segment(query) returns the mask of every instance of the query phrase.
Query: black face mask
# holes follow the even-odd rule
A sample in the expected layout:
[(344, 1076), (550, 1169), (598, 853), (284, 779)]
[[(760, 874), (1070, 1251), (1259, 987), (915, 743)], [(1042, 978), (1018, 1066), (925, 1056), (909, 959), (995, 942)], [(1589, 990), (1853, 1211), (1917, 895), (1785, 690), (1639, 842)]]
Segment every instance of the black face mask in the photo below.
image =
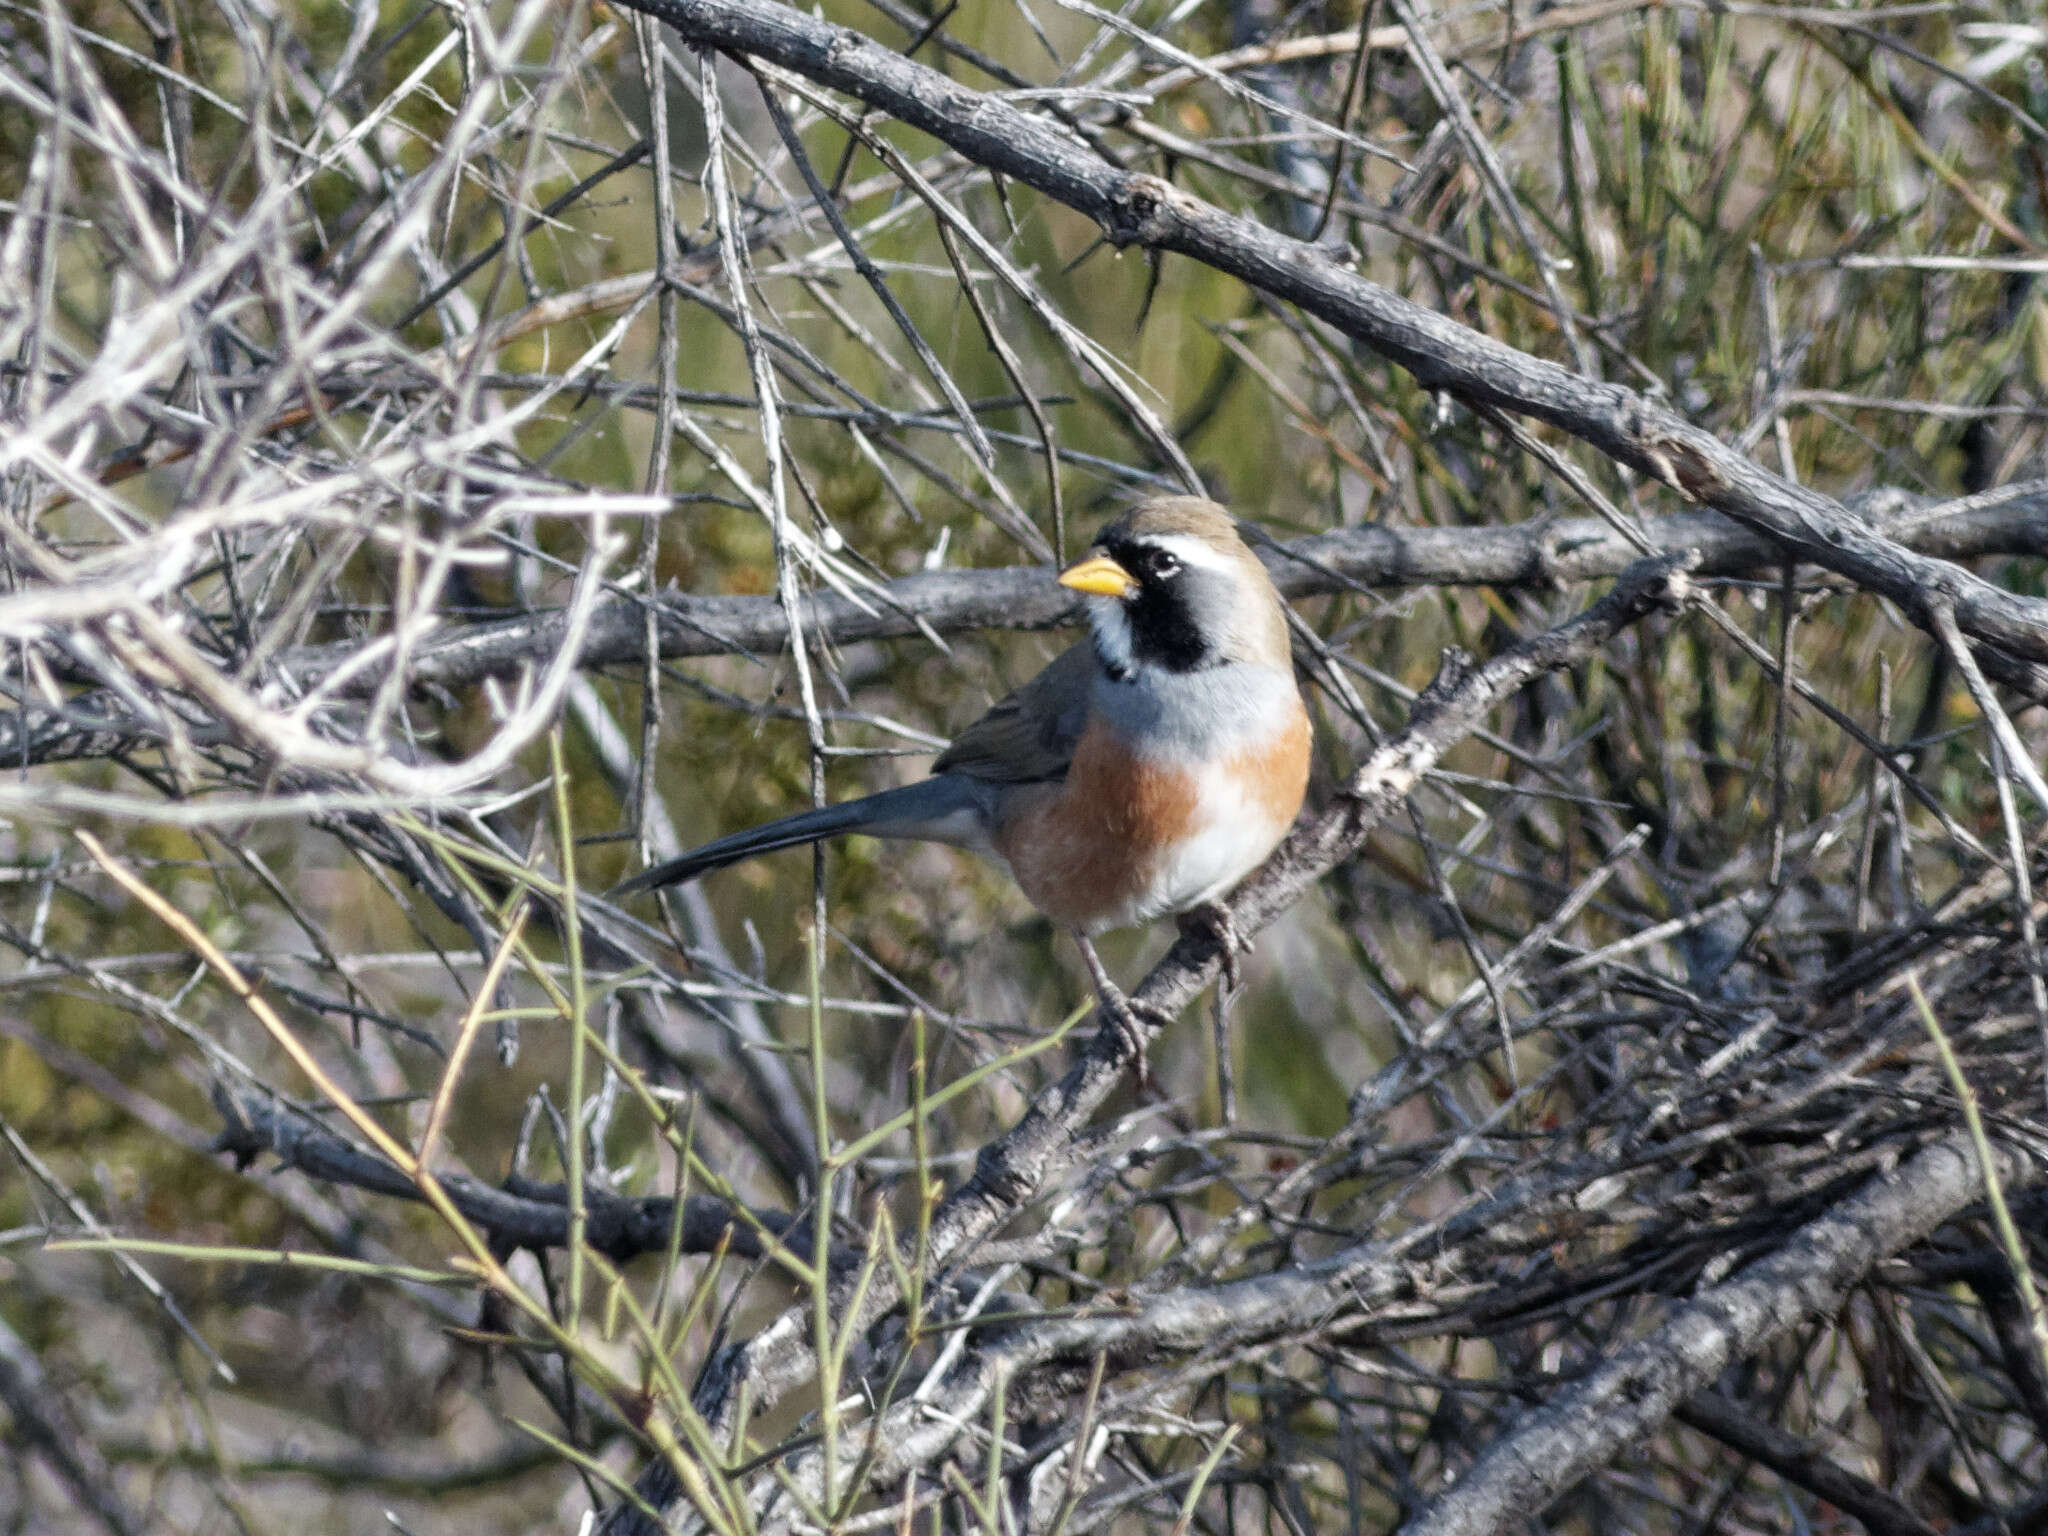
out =
[(1198, 596), (1211, 573), (1187, 566), (1171, 553), (1140, 541), (1109, 547), (1107, 552), (1139, 583), (1136, 595), (1124, 604), (1130, 627), (1133, 659), (1176, 673), (1193, 672), (1215, 664), (1219, 659), (1211, 636), (1206, 636), (1194, 617)]

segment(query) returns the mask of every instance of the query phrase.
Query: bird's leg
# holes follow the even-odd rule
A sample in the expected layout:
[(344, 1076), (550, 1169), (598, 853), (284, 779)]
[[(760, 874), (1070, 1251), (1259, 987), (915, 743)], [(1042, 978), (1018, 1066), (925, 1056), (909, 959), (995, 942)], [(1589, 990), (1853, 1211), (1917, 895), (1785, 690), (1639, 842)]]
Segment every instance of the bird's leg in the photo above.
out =
[(1236, 990), (1220, 978), (1215, 991), (1213, 1003), (1213, 1047), (1216, 1063), (1220, 1122), (1227, 1127), (1235, 1124), (1237, 1116), (1237, 1098), (1235, 1086), (1232, 1044), (1228, 1021), (1229, 1009)]
[(1237, 957), (1244, 943), (1227, 908), (1217, 901), (1207, 901), (1178, 916), (1177, 925), (1183, 934), (1206, 933), (1216, 942), (1222, 953), (1222, 965), (1213, 1000), (1213, 1038), (1221, 1122), (1227, 1126), (1235, 1123), (1237, 1111), (1233, 1058), (1228, 1023), (1229, 1008), (1242, 981)]
[(1128, 1048), (1140, 1090), (1150, 1085), (1150, 1076), (1146, 1056), (1146, 1034), (1139, 1017), (1141, 1013), (1152, 1020), (1156, 1028), (1172, 1021), (1163, 1011), (1130, 999), (1114, 984), (1087, 934), (1076, 929), (1075, 936), (1100, 1004)]

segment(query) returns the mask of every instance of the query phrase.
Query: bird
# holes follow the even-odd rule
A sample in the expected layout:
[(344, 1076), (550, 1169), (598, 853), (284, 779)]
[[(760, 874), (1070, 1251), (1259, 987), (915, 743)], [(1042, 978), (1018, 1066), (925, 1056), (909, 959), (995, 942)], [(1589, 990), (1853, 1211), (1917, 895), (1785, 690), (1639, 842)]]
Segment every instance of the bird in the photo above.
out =
[(969, 849), (1000, 864), (1039, 911), (1076, 937), (1098, 999), (1130, 1044), (1139, 1078), (1145, 1080), (1144, 1033), (1093, 947), (1095, 935), (1169, 916), (1210, 926), (1225, 954), (1227, 987), (1242, 946), (1219, 901), (1267, 859), (1292, 825), (1306, 796), (1313, 733), (1293, 669), (1285, 603), (1228, 511), (1205, 497), (1173, 496), (1147, 499), (1105, 525), (1083, 558), (1057, 574), (1059, 584), (1084, 595), (1089, 634), (968, 726), (936, 759), (922, 781), (784, 817), (713, 841), (623, 881), (614, 897), (673, 885), (770, 852), (848, 834), (939, 842)]

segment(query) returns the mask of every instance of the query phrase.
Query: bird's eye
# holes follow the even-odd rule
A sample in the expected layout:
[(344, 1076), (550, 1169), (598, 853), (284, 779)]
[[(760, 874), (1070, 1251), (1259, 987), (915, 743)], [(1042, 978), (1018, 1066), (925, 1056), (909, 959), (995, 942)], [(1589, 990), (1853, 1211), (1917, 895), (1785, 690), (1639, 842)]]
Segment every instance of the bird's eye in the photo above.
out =
[(1182, 565), (1181, 560), (1172, 553), (1164, 551), (1155, 551), (1149, 562), (1152, 574), (1163, 578), (1172, 576), (1178, 573)]

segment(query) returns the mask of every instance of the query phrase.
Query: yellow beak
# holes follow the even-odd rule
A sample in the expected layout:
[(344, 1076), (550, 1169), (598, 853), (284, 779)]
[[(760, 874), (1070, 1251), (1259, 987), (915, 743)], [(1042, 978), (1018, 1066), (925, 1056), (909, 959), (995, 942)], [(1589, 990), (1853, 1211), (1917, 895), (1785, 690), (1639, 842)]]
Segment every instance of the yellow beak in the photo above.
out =
[(1120, 565), (1106, 555), (1096, 555), (1065, 569), (1058, 577), (1059, 584), (1089, 594), (1124, 598), (1137, 589), (1137, 581)]

